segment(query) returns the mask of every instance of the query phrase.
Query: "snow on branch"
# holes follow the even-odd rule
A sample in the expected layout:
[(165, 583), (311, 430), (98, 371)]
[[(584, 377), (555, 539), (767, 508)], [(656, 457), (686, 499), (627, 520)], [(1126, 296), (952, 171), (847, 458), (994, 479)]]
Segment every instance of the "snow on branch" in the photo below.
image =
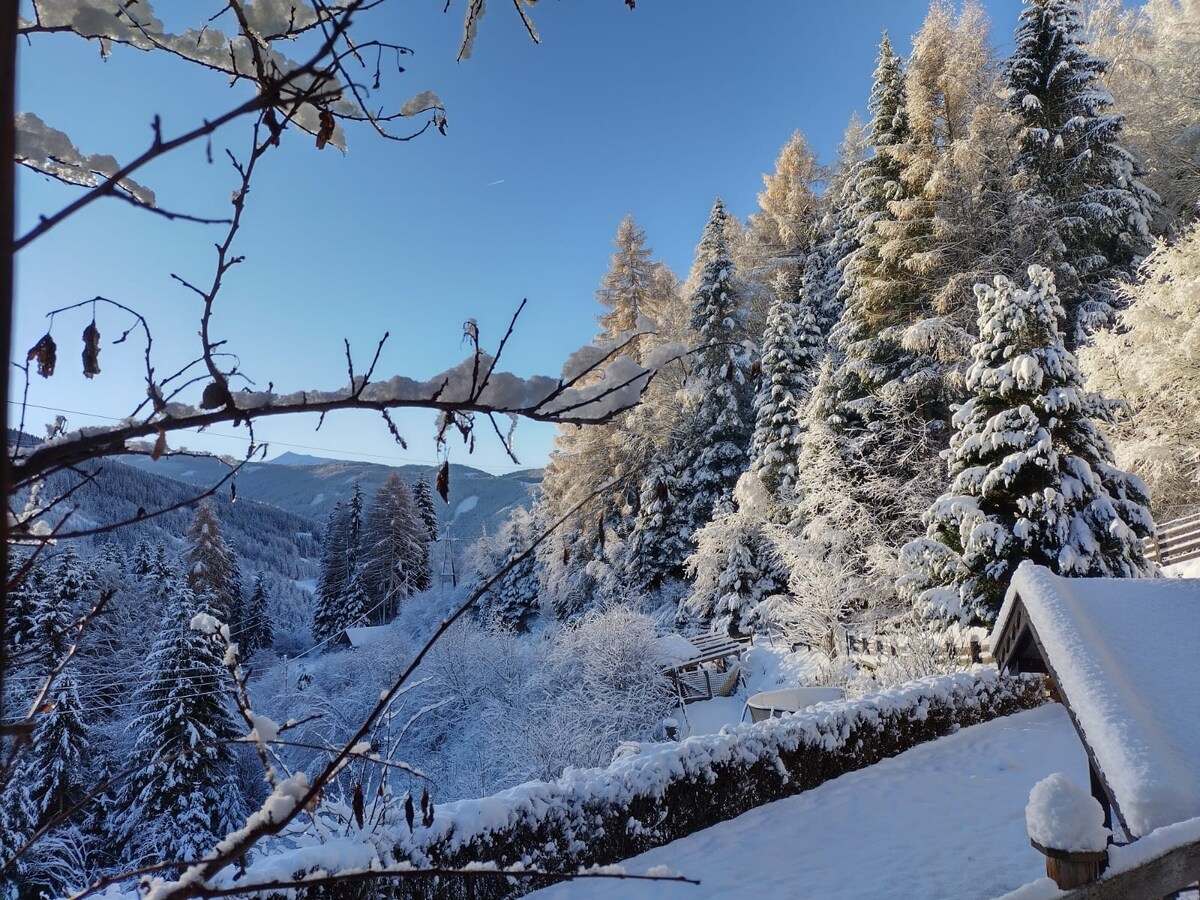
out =
[(200, 428), (223, 422), (242, 423), (269, 416), (351, 409), (382, 411), (405, 408), (426, 409), (468, 415), (473, 413), (514, 415), (538, 421), (572, 424), (600, 424), (637, 404), (657, 369), (687, 352), (681, 346), (665, 346), (643, 366), (622, 352), (639, 336), (648, 333), (646, 320), (611, 344), (588, 347), (570, 356), (560, 378), (541, 375), (523, 377), (496, 369), (499, 357), (479, 349), (451, 369), (424, 381), (398, 375), (382, 381), (369, 381), (369, 376), (356, 376), (350, 384), (331, 390), (305, 390), (284, 394), (256, 391), (226, 392), (218, 409), (169, 401), (143, 419), (126, 419), (114, 425), (87, 427), (46, 440), (14, 460), (14, 476), (18, 484), (27, 484), (53, 468), (128, 451), (127, 442), (176, 431)]
[[(104, 180), (116, 177), (120, 167), (115, 158), (105, 154), (84, 155), (65, 133), (48, 125), (34, 113), (22, 112), (15, 116), (16, 140), (16, 162), (66, 183), (87, 187), (96, 187)], [(135, 202), (148, 207), (154, 207), (156, 203), (155, 192), (130, 178), (116, 178), (115, 186)]]

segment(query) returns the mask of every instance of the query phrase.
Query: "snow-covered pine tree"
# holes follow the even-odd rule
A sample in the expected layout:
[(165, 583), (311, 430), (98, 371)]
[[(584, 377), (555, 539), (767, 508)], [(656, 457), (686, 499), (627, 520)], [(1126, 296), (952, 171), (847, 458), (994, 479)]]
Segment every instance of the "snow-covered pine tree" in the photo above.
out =
[(416, 514), (425, 527), (426, 533), (426, 543), (431, 543), (439, 540), (439, 524), (433, 490), (427, 478), (418, 478), (415, 482), (413, 488), (413, 497)]
[(1091, 388), (1125, 402), (1111, 431), (1118, 464), (1140, 474), (1149, 484), (1158, 521), (1169, 519), (1172, 512), (1200, 503), (1200, 225), (1194, 224), (1173, 244), (1160, 244), (1144, 262), (1138, 282), (1121, 289), (1128, 300), (1113, 330), (1094, 333), (1092, 346), (1080, 351), (1080, 361)]
[(224, 539), (213, 502), (206, 499), (198, 505), (186, 535), (188, 545), (183, 557), (188, 585), (197, 597), (210, 597), (206, 602), (220, 621), (229, 623), (241, 606), (241, 588), (236, 559), (233, 551)]
[[(516, 631), (526, 631), (538, 611), (539, 583), (535, 556), (531, 554), (507, 572), (504, 577), (480, 598), (477, 607), (478, 618), (489, 624)], [(495, 571), (525, 551), (537, 537), (538, 530), (534, 516), (528, 510), (518, 506), (501, 526), (494, 536), (484, 536), (481, 540), (489, 543), (486, 548), (477, 548), (475, 561), (479, 579), (491, 578)]]
[(314, 605), (312, 632), (315, 639), (323, 642), (335, 636), (348, 626), (365, 624), (364, 616), (371, 606), (358, 575), (363, 531), (363, 513), (364, 499), (360, 481), (355, 481), (351, 497), (344, 506), (340, 500), (336, 501), (325, 530), (320, 573)]
[(139, 577), (145, 576), (151, 573), (154, 567), (154, 552), (147, 538), (143, 537), (138, 543), (133, 554), (132, 574)]
[(869, 106), (872, 117), (870, 125), (872, 154), (862, 160), (854, 176), (855, 207), (851, 212), (858, 229), (856, 237), (859, 246), (844, 268), (850, 302), (839, 331), (844, 331), (852, 324), (852, 330), (842, 340), (846, 343), (871, 337), (888, 326), (903, 322), (912, 311), (910, 298), (905, 296), (906, 282), (900, 260), (883, 256), (881, 252), (886, 238), (879, 226), (895, 220), (890, 204), (907, 198), (902, 165), (896, 151), (910, 138), (903, 64), (885, 31), (880, 44)]
[[(846, 308), (829, 341), (836, 366), (808, 412), (810, 423), (817, 417), (839, 433), (838, 447), (846, 465), (867, 472), (875, 487), (870, 496), (857, 492), (875, 517), (872, 532), (894, 533), (898, 546), (912, 534), (894, 497), (909, 498), (926, 485), (939, 482), (937, 453), (948, 429), (944, 423), (948, 410), (937, 359), (905, 348), (903, 336), (912, 322), (923, 314), (928, 302), (905, 272), (902, 260), (885, 254), (888, 224), (895, 222), (894, 204), (908, 196), (897, 149), (909, 140), (903, 66), (884, 34), (871, 97), (873, 154), (860, 163), (850, 192), (857, 202), (847, 214), (857, 225), (857, 248), (844, 265)], [(798, 494), (826, 489), (802, 471)], [(933, 488), (918, 504), (922, 508), (937, 494)], [(879, 479), (887, 481), (891, 488), (881, 489)]]
[(0, 784), (0, 891), (6, 897), (17, 897), (20, 885), (25, 882), (28, 859), (12, 859), (13, 855), (23, 846), (33, 830), (31, 825), (33, 814), (27, 793), (23, 788), (23, 781), (18, 777), (10, 777)]
[(791, 495), (795, 484), (796, 464), (802, 433), (802, 415), (815, 379), (815, 370), (824, 354), (825, 339), (821, 331), (818, 312), (814, 307), (820, 295), (803, 284), (798, 296), (793, 293), (791, 280), (781, 271), (775, 281), (776, 296), (768, 315), (761, 362), (761, 383), (754, 402), (756, 423), (751, 442), (750, 456), (751, 464), (771, 498), (773, 507), (778, 507), (781, 498)]
[(740, 326), (744, 317), (733, 263), (724, 237), (729, 216), (720, 197), (715, 202), (697, 252), (708, 261), (702, 267), (699, 284), (692, 298), (692, 326), (704, 344), (694, 357), (694, 366), (685, 386), (687, 411), (693, 416), (676, 440), (680, 484), (684, 492), (685, 514), (683, 520), (690, 528), (689, 535), (712, 517), (716, 505), (728, 499), (740, 474), (746, 469), (752, 417), (752, 387), (748, 378), (749, 361)]
[(628, 540), (629, 549), (627, 564), (629, 581), (634, 588), (643, 592), (656, 591), (665, 581), (682, 579), (684, 572), (684, 563), (692, 549), (690, 539), (693, 531), (686, 517), (687, 490), (674, 466), (676, 459), (667, 453), (653, 462), (642, 481), (637, 512), (633, 529)]
[(399, 604), (423, 584), (429, 586), (428, 543), (424, 540), (425, 526), (416, 515), (408, 483), (396, 472), (392, 472), (378, 489), (364, 523), (362, 551), (359, 557), (361, 583), (370, 601), (371, 621), (378, 624), (390, 621), (399, 609)]
[(751, 470), (740, 478), (733, 496), (720, 507), (712, 520), (697, 532), (695, 537), (696, 549), (686, 562), (687, 575), (692, 579), (692, 590), (683, 603), (684, 611), (710, 624), (714, 631), (736, 635), (746, 633), (757, 606), (767, 597), (785, 587), (787, 578), (775, 554), (774, 546), (767, 536), (768, 516), (773, 500), (755, 471)]
[(69, 667), (56, 677), (47, 697), (46, 710), (37, 716), (31, 747), (22, 756), (20, 763), (24, 775), (17, 780), (24, 786), (31, 804), (34, 828), (40, 828), (56, 816), (70, 809), (84, 797), (93, 783), (91, 778), (93, 761), (90, 751), (89, 731), (74, 672)]
[(187, 584), (176, 581), (160, 631), (147, 658), (143, 682), (136, 695), (140, 713), (130, 723), (138, 731), (131, 760), (135, 770), (127, 782), (122, 807), (113, 824), (116, 838), (128, 842), (129, 858), (149, 863), (171, 860), (193, 860), (211, 851), (216, 841), (243, 823), (245, 811), (230, 743), (241, 733), (230, 711), (221, 651), (210, 637), (192, 629), (189, 624), (196, 613), (207, 612)]
[(1123, 117), (1108, 112), (1113, 100), (1102, 83), (1107, 63), (1091, 54), (1086, 45), (1078, 0), (1025, 0), (1006, 72), (1010, 93), (1010, 107), (1018, 122), (1018, 146), (1014, 170), (1028, 226), (1022, 238), (1036, 255), (1028, 262), (1043, 261), (1053, 270), (1067, 318), (1065, 332), (1069, 351), (1082, 345), (1091, 331), (1109, 325), (1119, 302), (1111, 281), (1130, 276), (1150, 246), (1150, 225), (1157, 199), (1139, 180), (1141, 169), (1120, 143)]
[(324, 641), (345, 628), (342, 612), (352, 575), (352, 548), (350, 544), (351, 520), (351, 509), (343, 506), (339, 499), (330, 513), (324, 533), (321, 564), (314, 605), (312, 629), (313, 637), (318, 641)]
[(904, 348), (904, 335), (908, 327), (925, 314), (929, 299), (905, 269), (905, 258), (891, 251), (897, 209), (913, 196), (911, 183), (904, 180), (903, 149), (910, 141), (903, 65), (885, 33), (881, 42), (870, 103), (873, 154), (860, 162), (853, 189), (856, 205), (849, 213), (857, 225), (856, 248), (844, 265), (846, 308), (830, 339), (840, 364), (833, 380), (832, 412), (844, 429), (863, 443), (862, 452), (869, 455), (880, 425), (882, 405), (910, 407), (914, 420), (936, 426), (944, 412), (934, 360)]
[(4, 653), (10, 659), (29, 659), (37, 654), (35, 650), (34, 621), (39, 609), (43, 603), (43, 595), (49, 591), (48, 577), (44, 566), (35, 559), (30, 561), (18, 551), (10, 560), (10, 578), (28, 562), (29, 566), (24, 577), (10, 589), (5, 597), (7, 618), (4, 638), (5, 642)]
[[(35, 828), (42, 826), (51, 818), (74, 805), (85, 793), (89, 783), (90, 765), (88, 730), (78, 692), (74, 669), (68, 665), (54, 680), (49, 694), (47, 708), (37, 716), (32, 747), (20, 758), (25, 777), (20, 780), (25, 784), (34, 815), (33, 824)], [(39, 681), (51, 674), (64, 659), (72, 642), (72, 610), (64, 598), (75, 590), (67, 581), (57, 581), (58, 577), (76, 572), (80, 567), (79, 557), (72, 548), (63, 554), (56, 572), (55, 592), (40, 591), (35, 601), (32, 628), (33, 647), (38, 653), (37, 677)]]
[(1085, 392), (1074, 355), (1067, 351), (1059, 327), (1065, 316), (1056, 294), (1053, 273), (1036, 265), (1029, 270), (1030, 288), (1019, 289), (1003, 275), (977, 289), (980, 334), (968, 375), (969, 401), (956, 411), (949, 459), (953, 483), (926, 513), (927, 537), (910, 542), (901, 553), (907, 571), (897, 585), (926, 614), (977, 623), (994, 622), (1016, 565), (1026, 558), (1068, 577), (1139, 577), (1153, 574), (1153, 565), (1146, 560), (1141, 539), (1153, 532), (1145, 484), (1116, 467), (1110, 447), (1092, 418), (1105, 410), (1103, 400)]
[(823, 212), (815, 245), (807, 257), (802, 285), (807, 302), (814, 311), (822, 335), (827, 339), (841, 317), (847, 292), (842, 271), (857, 248), (858, 223), (853, 213), (859, 208), (857, 175), (867, 155), (871, 140), (870, 129), (854, 113), (848, 122), (827, 189), (823, 197)]
[[(87, 567), (73, 543), (67, 542), (61, 551), (54, 557), (54, 567), (50, 577), (49, 587), (54, 595), (56, 608), (67, 621), (83, 613), (85, 597), (94, 584)], [(54, 650), (57, 652), (65, 649), (65, 636)]]
[(255, 581), (253, 589), (245, 603), (241, 630), (238, 637), (240, 655), (244, 659), (249, 659), (251, 655), (259, 650), (271, 648), (274, 637), (274, 628), (268, 609), (269, 599), (267, 593), (264, 574), (260, 572)]

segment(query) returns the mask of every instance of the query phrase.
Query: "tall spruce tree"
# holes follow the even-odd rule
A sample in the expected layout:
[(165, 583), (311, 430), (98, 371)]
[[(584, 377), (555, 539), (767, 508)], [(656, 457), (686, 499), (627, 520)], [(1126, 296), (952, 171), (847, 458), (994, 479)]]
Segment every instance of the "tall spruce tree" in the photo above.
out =
[[(23, 787), (25, 795), (17, 800), (14, 821), (24, 821), (30, 831), (44, 827), (55, 817), (73, 808), (86, 794), (91, 783), (92, 765), (88, 724), (78, 690), (75, 665), (69, 665), (55, 676), (42, 708), (37, 714), (31, 744), (16, 760), (21, 773), (14, 781)], [(38, 589), (32, 595), (32, 615), (30, 625), (31, 650), (37, 654), (35, 663), (29, 670), (38, 684), (49, 677), (64, 660), (72, 642), (72, 611), (62, 597), (73, 593), (75, 586), (56, 581), (54, 590)], [(80, 560), (73, 550), (58, 562), (56, 573), (74, 573), (80, 569)]]
[(870, 454), (881, 429), (882, 405), (909, 407), (915, 421), (936, 426), (946, 413), (930, 359), (905, 347), (904, 336), (909, 326), (924, 315), (928, 300), (906, 271), (904, 255), (891, 252), (897, 209), (912, 197), (911, 186), (903, 177), (902, 149), (912, 138), (907, 116), (904, 69), (885, 32), (881, 43), (870, 103), (873, 154), (860, 162), (853, 190), (856, 203), (850, 214), (857, 223), (856, 248), (844, 265), (846, 308), (831, 338), (840, 363), (834, 378), (831, 414), (837, 417), (842, 428), (862, 442), (863, 452)]
[(928, 613), (980, 623), (994, 622), (1014, 570), (1026, 558), (1066, 576), (1141, 577), (1152, 574), (1141, 540), (1153, 531), (1146, 488), (1140, 479), (1118, 469), (1106, 439), (1092, 419), (1105, 409), (1102, 400), (1085, 392), (1075, 358), (1067, 349), (1059, 328), (1064, 316), (1050, 270), (1031, 266), (1029, 289), (1019, 289), (1003, 275), (977, 288), (980, 340), (975, 346), (967, 383), (972, 396), (954, 415), (955, 432), (948, 455), (953, 479), (950, 488), (926, 513), (927, 537), (906, 544), (901, 556), (909, 572), (900, 579), (898, 587)]
[(188, 585), (197, 597), (207, 597), (206, 603), (217, 617), (233, 627), (233, 620), (240, 610), (241, 604), (240, 574), (235, 554), (223, 538), (215, 507), (210, 500), (204, 500), (198, 505), (186, 536), (188, 546), (183, 556)]
[(692, 530), (686, 516), (687, 489), (674, 466), (676, 462), (674, 456), (667, 454), (653, 462), (642, 482), (634, 525), (629, 538), (628, 573), (631, 584), (640, 591), (654, 591), (668, 580), (683, 578), (684, 563), (691, 550), (690, 538)]
[(413, 498), (415, 510), (418, 517), (425, 529), (426, 543), (431, 543), (439, 540), (439, 525), (432, 487), (427, 478), (418, 478), (413, 485)]
[(793, 296), (790, 280), (781, 273), (775, 281), (776, 297), (768, 315), (761, 362), (761, 381), (754, 403), (756, 422), (751, 442), (750, 460), (775, 505), (794, 490), (797, 461), (803, 429), (802, 415), (815, 378), (815, 369), (824, 354), (825, 337), (821, 332), (818, 310), (813, 309), (819, 293), (802, 285), (799, 296)]
[(268, 609), (269, 598), (267, 593), (264, 574), (260, 572), (255, 581), (254, 586), (244, 605), (244, 611), (241, 624), (241, 629), (237, 637), (242, 658), (247, 659), (256, 651), (270, 648), (274, 639), (274, 628)]
[(241, 733), (231, 713), (220, 648), (209, 636), (189, 627), (197, 612), (212, 612), (201, 601), (185, 583), (176, 583), (160, 631), (147, 658), (142, 687), (136, 693), (139, 713), (130, 726), (138, 731), (131, 759), (135, 771), (128, 780), (121, 813), (114, 824), (117, 837), (128, 842), (131, 858), (149, 862), (196, 859), (211, 851), (218, 840), (243, 823), (245, 811), (230, 743)]
[[(477, 605), (477, 613), (480, 619), (492, 625), (517, 631), (527, 631), (531, 622), (538, 612), (539, 584), (535, 557), (531, 554), (508, 571), (503, 578), (481, 597)], [(502, 566), (509, 563), (526, 550), (537, 537), (536, 517), (522, 507), (517, 507), (499, 529), (494, 537), (486, 535), (480, 539), (489, 545), (485, 548), (476, 548), (476, 565), (480, 578), (489, 578)]]
[(363, 548), (359, 558), (361, 581), (370, 603), (372, 621), (378, 623), (390, 621), (399, 609), (399, 604), (416, 590), (428, 587), (430, 578), (428, 553), (425, 526), (416, 515), (408, 483), (396, 472), (392, 472), (379, 488), (369, 509), (363, 530)]
[(702, 269), (699, 285), (692, 297), (692, 327), (703, 341), (687, 383), (688, 408), (693, 417), (677, 441), (676, 452), (683, 463), (677, 467), (686, 493), (686, 519), (693, 532), (712, 517), (716, 504), (729, 498), (737, 479), (746, 468), (752, 417), (752, 388), (748, 379), (749, 359), (740, 328), (744, 316), (733, 264), (724, 235), (729, 215), (720, 197), (715, 202), (700, 244), (699, 253), (708, 259)]
[(1066, 347), (1071, 351), (1085, 342), (1089, 332), (1109, 324), (1119, 303), (1111, 282), (1131, 275), (1151, 244), (1149, 229), (1157, 198), (1139, 182), (1140, 168), (1120, 143), (1123, 118), (1109, 112), (1113, 102), (1102, 82), (1108, 64), (1090, 53), (1086, 45), (1078, 0), (1025, 0), (1006, 73), (1010, 91), (1010, 107), (1018, 123), (1018, 150), (1013, 167), (1023, 206), (1028, 210), (1024, 241), (1035, 255), (1028, 261), (1044, 261), (1054, 273), (1066, 315)]
[(314, 607), (312, 630), (314, 639), (323, 642), (337, 635), (348, 626), (365, 624), (365, 616), (371, 605), (359, 576), (361, 548), (363, 533), (363, 493), (360, 482), (356, 481), (350, 498), (344, 506), (340, 500), (336, 501), (325, 530), (320, 573)]
[(329, 515), (323, 537), (321, 565), (314, 605), (312, 629), (313, 637), (319, 641), (324, 641), (344, 628), (346, 623), (342, 621), (342, 610), (352, 576), (352, 561), (350, 543), (350, 511), (338, 500)]

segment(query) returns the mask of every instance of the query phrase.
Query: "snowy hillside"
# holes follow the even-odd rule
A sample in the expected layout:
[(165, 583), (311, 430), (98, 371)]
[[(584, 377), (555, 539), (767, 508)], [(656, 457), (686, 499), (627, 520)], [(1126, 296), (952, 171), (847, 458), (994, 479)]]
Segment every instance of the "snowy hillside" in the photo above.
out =
[[(131, 547), (143, 538), (179, 550), (196, 505), (192, 500), (199, 494), (194, 485), (157, 472), (108, 460), (94, 482), (86, 484), (71, 496), (69, 527), (78, 530), (104, 526), (137, 518), (139, 509), (148, 513), (180, 504), (179, 509), (122, 527), (116, 536), (122, 544)], [(239, 499), (234, 503), (226, 487), (212, 498), (227, 539), (248, 570), (266, 570), (290, 580), (307, 580), (316, 575), (318, 525), (312, 518), (249, 499), (239, 489)], [(73, 483), (72, 476), (59, 475), (47, 480), (49, 489)]]

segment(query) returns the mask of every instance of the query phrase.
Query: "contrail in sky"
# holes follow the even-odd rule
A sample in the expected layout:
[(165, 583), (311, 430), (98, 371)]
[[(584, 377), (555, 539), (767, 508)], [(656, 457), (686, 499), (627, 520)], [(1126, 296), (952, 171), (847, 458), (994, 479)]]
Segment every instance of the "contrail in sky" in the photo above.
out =
[(501, 179), (491, 182), (490, 182), (488, 186), (494, 186), (505, 182), (507, 180), (505, 179)]

